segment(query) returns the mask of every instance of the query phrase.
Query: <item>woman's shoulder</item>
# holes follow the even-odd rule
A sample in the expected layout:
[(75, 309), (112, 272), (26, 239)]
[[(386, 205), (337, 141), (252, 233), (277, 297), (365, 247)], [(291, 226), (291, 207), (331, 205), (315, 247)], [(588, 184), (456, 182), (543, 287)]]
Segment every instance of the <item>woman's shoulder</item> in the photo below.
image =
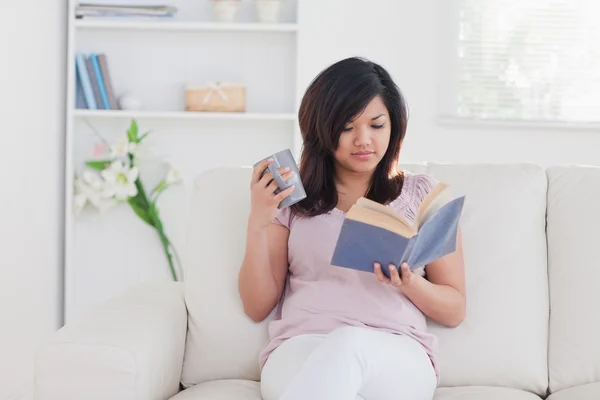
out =
[(291, 228), (292, 222), (294, 218), (293, 214), (290, 207), (284, 207), (286, 208), (278, 209), (275, 216), (273, 220), (273, 224), (274, 223), (284, 226), (289, 229)]
[(429, 174), (423, 173), (416, 173), (406, 170), (402, 171), (404, 179), (401, 192), (397, 199), (393, 203), (393, 208), (399, 211), (405, 211), (409, 217), (415, 214), (420, 204), (431, 190), (438, 184), (439, 180)]

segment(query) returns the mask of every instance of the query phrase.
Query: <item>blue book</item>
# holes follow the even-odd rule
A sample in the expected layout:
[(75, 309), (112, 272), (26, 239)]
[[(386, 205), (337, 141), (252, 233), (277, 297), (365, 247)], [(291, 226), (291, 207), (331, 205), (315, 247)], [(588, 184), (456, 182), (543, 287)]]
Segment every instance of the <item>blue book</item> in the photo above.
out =
[(102, 74), (100, 65), (98, 59), (97, 55), (95, 53), (91, 53), (89, 57), (93, 67), (94, 72), (97, 82), (101, 98), (101, 101), (98, 108), (108, 109), (112, 108), (110, 106), (103, 75)]
[(82, 87), (82, 83), (81, 83), (79, 74), (76, 74), (75, 85), (76, 89), (75, 98), (75, 107), (78, 109), (86, 109), (86, 103), (85, 98)]
[(333, 266), (343, 267), (368, 272), (374, 272), (374, 262), (379, 262), (385, 275), (389, 277), (388, 264), (397, 266), (406, 261), (412, 270), (422, 267), (446, 255), (456, 251), (456, 242), (459, 222), (464, 204), (465, 196), (450, 199), (449, 186), (440, 181), (430, 192), (422, 202), (413, 223), (389, 207), (363, 197), (354, 204), (346, 215), (338, 238), (331, 262)]
[(76, 57), (76, 72), (82, 85), (84, 96), (86, 103), (88, 109), (96, 109), (98, 108), (95, 100), (91, 80), (88, 73), (84, 56), (82, 53), (77, 53), (75, 57)]

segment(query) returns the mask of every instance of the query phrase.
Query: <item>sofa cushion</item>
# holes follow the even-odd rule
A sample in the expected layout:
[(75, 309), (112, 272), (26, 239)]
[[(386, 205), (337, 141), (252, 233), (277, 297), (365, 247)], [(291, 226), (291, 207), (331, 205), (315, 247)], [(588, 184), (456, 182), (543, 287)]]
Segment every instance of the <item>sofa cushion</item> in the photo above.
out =
[(517, 388), (544, 396), (547, 388), (548, 299), (545, 224), (547, 180), (543, 167), (526, 164), (497, 165), (491, 164), (445, 165), (431, 163), (423, 166), (402, 166), (417, 173), (425, 173), (448, 183), (454, 188), (455, 194), (466, 194), (465, 207), (461, 221), (467, 285), (467, 313), (465, 321), (456, 329), (447, 329), (430, 321), (430, 328), (439, 338), (439, 358), (441, 386), (496, 386)]
[(257, 324), (245, 315), (238, 291), (237, 277), (244, 256), (247, 218), (249, 213), (249, 187), (252, 170), (248, 168), (221, 168), (205, 172), (196, 179), (192, 201), (184, 264), (186, 265), (185, 297), (188, 310), (188, 330), (182, 375), (182, 384), (186, 387), (206, 381), (221, 379), (248, 379), (258, 381), (260, 377), (258, 354), (267, 341), (267, 320)]
[(529, 392), (510, 388), (494, 387), (474, 386), (472, 387), (464, 387), (438, 388), (435, 393), (434, 400), (539, 400), (542, 399), (538, 396)]
[(548, 195), (548, 230), (549, 260), (548, 264), (551, 300), (551, 310), (549, 348), (549, 377), (550, 391), (555, 392), (571, 387), (600, 381), (600, 315), (595, 306), (600, 303), (600, 292), (597, 287), (600, 280), (600, 269), (598, 261), (600, 214), (599, 202), (600, 190), (600, 167), (557, 166), (548, 169), (549, 188)]
[(593, 383), (591, 384), (581, 385), (559, 391), (550, 395), (547, 400), (595, 400), (600, 399), (600, 383)]
[(170, 399), (172, 400), (262, 400), (259, 382), (244, 380), (219, 380), (199, 384), (185, 390)]

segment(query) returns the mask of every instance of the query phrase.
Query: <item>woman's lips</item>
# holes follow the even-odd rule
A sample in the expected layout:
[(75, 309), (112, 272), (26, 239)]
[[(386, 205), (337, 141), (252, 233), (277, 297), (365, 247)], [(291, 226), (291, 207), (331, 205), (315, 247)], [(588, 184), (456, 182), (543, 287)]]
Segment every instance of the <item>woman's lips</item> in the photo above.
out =
[(374, 154), (374, 152), (364, 151), (360, 151), (362, 152), (357, 152), (350, 154), (355, 158), (356, 158), (360, 160), (369, 160)]

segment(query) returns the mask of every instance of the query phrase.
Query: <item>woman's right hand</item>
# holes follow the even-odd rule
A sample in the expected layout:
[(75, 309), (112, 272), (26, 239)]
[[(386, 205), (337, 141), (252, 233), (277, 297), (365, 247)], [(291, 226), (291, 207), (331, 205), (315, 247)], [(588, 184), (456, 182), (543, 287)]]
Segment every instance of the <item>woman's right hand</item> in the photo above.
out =
[[(293, 192), (294, 184), (277, 194), (274, 194), (278, 187), (272, 175), (268, 170), (261, 179), (262, 172), (273, 162), (273, 159), (267, 159), (258, 164), (253, 171), (251, 185), (251, 209), (249, 223), (254, 229), (262, 229), (268, 227), (277, 213), (279, 203)], [(288, 168), (280, 168), (278, 171), (284, 181), (290, 179), (295, 173)]]

